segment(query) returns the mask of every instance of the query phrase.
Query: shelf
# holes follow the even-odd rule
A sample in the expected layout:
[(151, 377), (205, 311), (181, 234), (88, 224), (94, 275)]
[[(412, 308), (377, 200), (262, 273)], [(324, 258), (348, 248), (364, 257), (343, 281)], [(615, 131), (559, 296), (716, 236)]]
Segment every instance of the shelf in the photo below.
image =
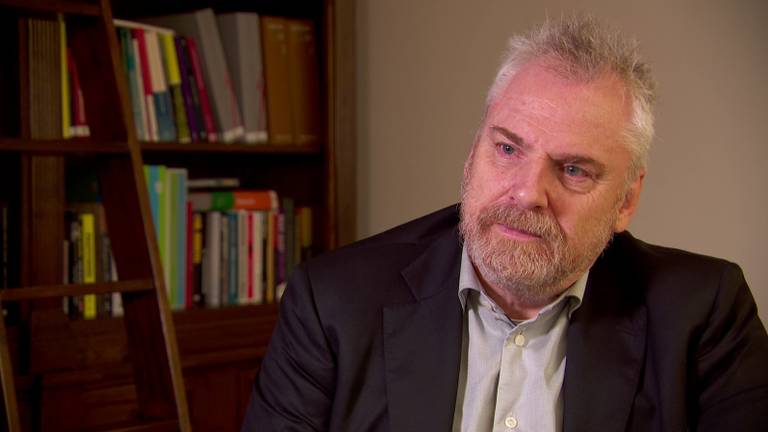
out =
[(103, 294), (117, 292), (131, 292), (150, 291), (154, 290), (153, 280), (149, 279), (134, 280), (93, 284), (69, 284), (25, 287), (21, 288), (10, 288), (0, 291), (0, 301), (16, 301), (34, 299), (92, 294)]
[(96, 429), (93, 431), (126, 432), (175, 432), (179, 430), (179, 424), (177, 420), (173, 419), (158, 420), (138, 421), (130, 423), (126, 423), (115, 425), (109, 425), (108, 427)]
[(94, 16), (99, 16), (101, 12), (99, 4), (85, 0), (0, 0), (0, 7), (9, 7), (24, 10), (39, 12), (62, 13), (71, 15)]
[(81, 154), (128, 154), (128, 147), (125, 142), (109, 141), (103, 141), (85, 138), (39, 140), (13, 138), (0, 138), (0, 151), (9, 151), (20, 152), (29, 154), (52, 155)]
[(246, 144), (206, 143), (152, 142), (141, 142), (141, 147), (143, 152), (168, 152), (191, 153), (248, 153), (271, 154), (320, 154), (322, 150), (319, 145), (311, 146), (282, 145)]

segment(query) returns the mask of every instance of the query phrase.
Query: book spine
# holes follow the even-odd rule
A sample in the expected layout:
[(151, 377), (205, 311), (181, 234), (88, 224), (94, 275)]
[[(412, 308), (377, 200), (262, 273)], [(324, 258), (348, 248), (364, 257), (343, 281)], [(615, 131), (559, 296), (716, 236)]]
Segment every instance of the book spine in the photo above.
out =
[(191, 142), (205, 141), (206, 139), (204, 127), (202, 123), (202, 115), (200, 111), (199, 104), (194, 77), (194, 73), (188, 59), (187, 52), (187, 43), (185, 38), (177, 35), (174, 39), (178, 62), (184, 106), (188, 123)]
[(275, 265), (276, 261), (275, 256), (277, 238), (276, 237), (277, 229), (276, 224), (277, 212), (271, 211), (267, 214), (266, 257), (266, 264), (265, 268), (266, 272), (266, 278), (265, 297), (266, 303), (274, 303), (275, 299), (275, 283), (276, 279), (275, 274)]
[(120, 39), (124, 64), (124, 70), (130, 93), (131, 105), (135, 126), (136, 135), (139, 140), (146, 140), (143, 115), (141, 107), (142, 103), (141, 91), (136, 76), (136, 67), (133, 44), (130, 29), (117, 27), (117, 31)]
[(287, 30), (285, 19), (281, 17), (269, 17), (263, 16), (261, 20), (262, 36), (264, 55), (264, 74), (266, 86), (266, 96), (269, 142), (274, 145), (287, 145), (292, 143), (293, 138), (289, 83)]
[(135, 53), (136, 66), (138, 81), (141, 90), (142, 102), (141, 104), (144, 121), (145, 139), (148, 141), (157, 141), (157, 129), (156, 116), (154, 110), (154, 100), (151, 85), (144, 33), (143, 29), (132, 29), (132, 36)]
[[(94, 215), (89, 213), (80, 214), (81, 232), (82, 270), (83, 278), (82, 282), (88, 284), (96, 282), (96, 253), (95, 226)], [(84, 299), (83, 319), (94, 319), (97, 315), (96, 295), (92, 294), (85, 294)]]
[(59, 74), (61, 90), (61, 115), (62, 137), (67, 138), (72, 137), (71, 128), (72, 122), (70, 86), (70, 80), (67, 54), (66, 25), (62, 14), (57, 14), (57, 25), (59, 33), (59, 63)]
[(218, 142), (218, 137), (217, 132), (212, 113), (211, 106), (200, 63), (198, 51), (196, 42), (194, 38), (187, 37), (188, 56), (194, 73), (195, 81), (201, 109), (203, 122), (209, 142)]
[[(203, 271), (204, 265), (204, 246), (205, 230), (203, 213), (193, 212), (192, 221), (192, 260), (193, 272), (192, 283), (193, 287), (192, 292), (192, 305), (204, 305)], [(192, 206), (189, 202), (189, 211), (192, 212)]]
[(254, 246), (254, 289), (252, 303), (261, 305), (264, 301), (264, 269), (265, 255), (264, 250), (265, 240), (264, 236), (265, 230), (265, 212), (261, 211), (253, 211), (254, 219), (254, 238), (253, 242)]
[(183, 309), (187, 303), (187, 288), (188, 262), (187, 258), (188, 254), (187, 240), (188, 236), (187, 221), (188, 221), (186, 184), (187, 174), (187, 169), (178, 169), (176, 172), (178, 188), (176, 198), (177, 215), (176, 224), (177, 238), (178, 244), (175, 258), (177, 263), (176, 308)]
[(174, 117), (169, 93), (163, 70), (162, 52), (160, 46), (159, 38), (157, 33), (152, 31), (144, 31), (145, 39), (153, 99), (157, 120), (158, 130), (157, 128), (158, 141), (172, 141), (176, 139), (176, 134), (173, 119)]
[(221, 225), (221, 213), (217, 212), (209, 212), (205, 214), (206, 219), (205, 226), (205, 237), (203, 253), (202, 286), (204, 297), (205, 305), (212, 308), (220, 307), (221, 267), (221, 233), (222, 229)]
[(314, 25), (311, 20), (287, 18), (288, 32), (288, 77), (291, 100), (291, 105), (293, 125), (293, 143), (297, 145), (315, 145), (320, 142), (321, 124), (320, 94), (317, 51)]
[(172, 102), (172, 108), (177, 138), (180, 143), (187, 143), (191, 141), (190, 133), (187, 121), (186, 110), (184, 104), (181, 86), (181, 77), (173, 34), (161, 34), (159, 36), (162, 47), (164, 71)]
[(250, 237), (248, 229), (248, 212), (244, 210), (237, 211), (238, 229), (238, 284), (236, 296), (236, 304), (245, 304), (248, 299), (249, 263), (248, 259), (249, 239)]
[(230, 248), (229, 244), (230, 240), (229, 229), (229, 218), (227, 213), (222, 213), (221, 220), (221, 251), (220, 258), (221, 262), (220, 266), (221, 272), (219, 295), (220, 295), (220, 304), (223, 306), (228, 304), (228, 291), (230, 274), (230, 266), (229, 262)]
[(238, 289), (239, 283), (239, 231), (238, 216), (236, 212), (228, 212), (229, 224), (229, 258), (228, 262), (229, 266), (229, 276), (227, 294), (227, 304), (232, 305), (237, 304)]

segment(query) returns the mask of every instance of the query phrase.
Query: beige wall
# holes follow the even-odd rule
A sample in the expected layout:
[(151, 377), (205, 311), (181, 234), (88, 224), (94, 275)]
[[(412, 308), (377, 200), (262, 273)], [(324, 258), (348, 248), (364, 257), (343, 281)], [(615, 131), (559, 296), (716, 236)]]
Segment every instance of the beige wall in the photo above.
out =
[(768, 3), (763, 0), (645, 1), (585, 0), (576, 1), (536, 0), (493, 0), (474, 2), (455, 0), (361, 0), (358, 12), (359, 104), (359, 236), (372, 234), (456, 201), (462, 164), (481, 113), (483, 96), (491, 80), (508, 35), (528, 28), (534, 22), (575, 9), (596, 14), (638, 38), (647, 58), (653, 65), (660, 84), (657, 131), (641, 207), (630, 230), (645, 240), (723, 257), (740, 263), (758, 301), (764, 323), (768, 320), (768, 83)]

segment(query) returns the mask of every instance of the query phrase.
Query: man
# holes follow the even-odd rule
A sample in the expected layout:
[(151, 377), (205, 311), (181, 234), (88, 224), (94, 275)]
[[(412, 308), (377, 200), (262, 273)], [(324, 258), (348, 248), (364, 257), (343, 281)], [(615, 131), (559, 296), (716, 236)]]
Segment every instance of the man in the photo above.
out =
[(768, 423), (768, 340), (739, 267), (725, 261), (643, 243), (625, 232), (639, 200), (653, 128), (653, 86), (648, 67), (639, 60), (635, 47), (588, 18), (569, 18), (511, 40), (510, 51), (490, 91), (484, 118), (465, 166), (461, 207), (445, 209), (310, 262), (298, 269), (283, 299), (280, 319), (255, 384), (243, 430), (424, 431), (763, 431)]

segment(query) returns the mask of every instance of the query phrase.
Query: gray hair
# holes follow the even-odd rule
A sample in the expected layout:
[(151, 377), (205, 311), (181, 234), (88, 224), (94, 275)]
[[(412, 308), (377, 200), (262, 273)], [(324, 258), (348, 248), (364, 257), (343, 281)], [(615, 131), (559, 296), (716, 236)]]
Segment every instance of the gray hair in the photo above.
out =
[(625, 135), (632, 159), (627, 181), (633, 181), (646, 167), (649, 149), (654, 133), (654, 119), (655, 85), (649, 66), (640, 57), (636, 41), (626, 39), (619, 33), (607, 27), (591, 16), (574, 15), (555, 21), (549, 20), (539, 27), (524, 35), (513, 36), (509, 42), (509, 48), (502, 60), (502, 64), (490, 89), (486, 101), (486, 111), (504, 89), (517, 71), (527, 62), (538, 59), (551, 59), (554, 71), (569, 79), (575, 79), (588, 82), (610, 73), (614, 74), (625, 83), (632, 98), (633, 114)]

